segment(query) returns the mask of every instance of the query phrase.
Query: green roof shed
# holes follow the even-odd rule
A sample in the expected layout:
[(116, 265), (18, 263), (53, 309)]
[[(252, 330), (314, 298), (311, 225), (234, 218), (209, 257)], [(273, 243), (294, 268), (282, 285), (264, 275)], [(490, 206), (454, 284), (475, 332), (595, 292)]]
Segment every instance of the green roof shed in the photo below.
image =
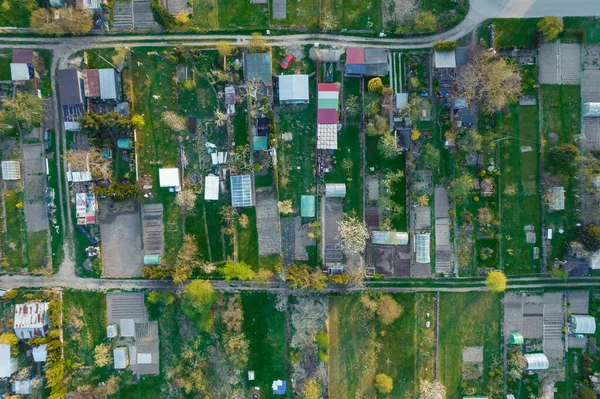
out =
[(521, 333), (511, 333), (510, 336), (510, 344), (513, 345), (520, 345), (524, 343), (524, 339)]
[(304, 195), (302, 196), (301, 197), (301, 217), (305, 217), (310, 218), (315, 217), (316, 211), (316, 197), (313, 195)]

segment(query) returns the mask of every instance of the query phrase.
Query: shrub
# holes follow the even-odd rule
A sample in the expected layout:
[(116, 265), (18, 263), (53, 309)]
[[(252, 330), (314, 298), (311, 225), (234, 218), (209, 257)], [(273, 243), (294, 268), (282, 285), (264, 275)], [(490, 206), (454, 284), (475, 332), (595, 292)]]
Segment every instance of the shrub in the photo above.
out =
[(151, 9), (154, 19), (159, 25), (165, 29), (169, 30), (174, 28), (178, 24), (174, 16), (161, 6), (159, 0), (152, 0), (151, 5)]
[(593, 251), (600, 249), (600, 226), (593, 224), (587, 224), (581, 231), (581, 241), (586, 249)]
[(580, 151), (578, 147), (573, 144), (569, 143), (554, 147), (550, 151), (550, 155), (553, 161), (562, 165), (566, 165), (570, 164), (580, 155)]
[(434, 50), (442, 52), (446, 51), (446, 52), (455, 50), (457, 47), (457, 42), (455, 41), (446, 41), (442, 42), (438, 42), (433, 45)]

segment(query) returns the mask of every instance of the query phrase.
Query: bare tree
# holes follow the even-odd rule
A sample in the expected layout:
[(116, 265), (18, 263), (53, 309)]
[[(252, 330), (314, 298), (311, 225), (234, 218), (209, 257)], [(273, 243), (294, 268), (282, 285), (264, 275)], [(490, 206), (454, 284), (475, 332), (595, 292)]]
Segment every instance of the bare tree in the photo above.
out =
[(112, 177), (112, 165), (111, 161), (103, 157), (101, 150), (95, 147), (94, 147), (87, 151), (68, 150), (66, 154), (66, 160), (73, 171), (89, 171), (94, 178), (99, 179), (107, 179)]
[(435, 381), (421, 380), (420, 383), (420, 399), (445, 399), (446, 395), (446, 389), (444, 385), (439, 381)]
[(98, 367), (103, 367), (108, 365), (112, 363), (112, 358), (110, 349), (110, 345), (104, 344), (97, 345), (94, 350), (94, 364)]
[(187, 124), (185, 118), (176, 114), (175, 112), (171, 111), (166, 111), (162, 113), (162, 118), (163, 122), (176, 132), (180, 132), (185, 130), (187, 128)]
[(197, 195), (192, 189), (186, 189), (188, 190), (183, 190), (177, 193), (176, 200), (177, 205), (179, 205), (184, 211), (188, 212), (193, 210), (196, 204)]
[(338, 21), (337, 19), (329, 9), (328, 9), (322, 14), (321, 21), (321, 28), (325, 31), (329, 31), (335, 29), (338, 25)]
[(227, 114), (219, 110), (215, 110), (214, 115), (214, 122), (216, 126), (224, 126), (227, 122), (229, 118)]
[(467, 103), (480, 104), (483, 111), (490, 114), (517, 100), (521, 90), (521, 77), (519, 73), (518, 65), (510, 62), (489, 52), (481, 52), (474, 57), (468, 65), (460, 71), (457, 80), (458, 88), (457, 95), (467, 101)]
[(366, 246), (366, 240), (371, 236), (364, 222), (360, 221), (353, 216), (345, 215), (342, 221), (338, 222), (339, 235), (342, 241), (341, 245), (344, 250), (350, 253), (359, 253), (363, 252)]

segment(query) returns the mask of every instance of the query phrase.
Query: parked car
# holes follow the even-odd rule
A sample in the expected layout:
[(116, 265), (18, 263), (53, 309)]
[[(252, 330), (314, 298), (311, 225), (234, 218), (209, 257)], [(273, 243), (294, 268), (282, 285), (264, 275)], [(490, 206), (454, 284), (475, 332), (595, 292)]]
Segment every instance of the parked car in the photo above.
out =
[(280, 64), (280, 65), (283, 69), (287, 69), (291, 63), (295, 60), (295, 57), (291, 54), (287, 54), (283, 60)]

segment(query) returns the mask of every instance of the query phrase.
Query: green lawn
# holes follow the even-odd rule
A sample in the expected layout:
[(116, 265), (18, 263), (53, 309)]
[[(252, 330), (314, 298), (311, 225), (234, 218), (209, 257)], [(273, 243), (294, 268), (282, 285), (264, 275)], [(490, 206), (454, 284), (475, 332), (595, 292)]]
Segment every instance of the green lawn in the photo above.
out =
[(23, 193), (11, 189), (7, 189), (3, 191), (4, 198), (5, 210), (6, 234), (4, 237), (4, 255), (2, 260), (3, 266), (9, 270), (16, 271), (23, 269), (26, 264), (24, 257), (24, 240), (25, 224), (23, 206)]
[(248, 217), (249, 223), (245, 229), (238, 225), (237, 227), (238, 243), (238, 258), (240, 262), (244, 262), (249, 265), (256, 271), (259, 267), (259, 259), (258, 236), (256, 225), (256, 210), (255, 206), (250, 208), (244, 208), (240, 213), (240, 217), (243, 213)]
[[(283, 26), (295, 28), (310, 29), (315, 28), (319, 20), (319, 11), (320, 1), (314, 0), (297, 0), (292, 3), (287, 3), (287, 12), (286, 19), (282, 20), (278, 20), (271, 18), (271, 26)], [(274, 0), (270, 0), (271, 10)]]
[(219, 27), (218, 8), (218, 4), (217, 0), (199, 0), (193, 2), (193, 15), (192, 20), (195, 26), (199, 27), (201, 29), (215, 29)]
[(463, 348), (469, 346), (483, 346), (484, 357), (482, 378), (465, 383), (465, 387), (474, 388), (475, 394), (485, 395), (488, 391), (485, 385), (489, 383), (490, 366), (494, 359), (501, 360), (500, 332), (500, 323), (502, 316), (500, 301), (500, 295), (487, 292), (474, 292), (472, 293), (441, 293), (440, 297), (439, 334), (439, 377), (442, 383), (447, 387), (447, 399), (457, 399), (465, 396), (461, 387), (463, 366), (462, 357)]
[(270, 293), (242, 293), (242, 306), (244, 314), (243, 329), (249, 344), (248, 370), (254, 370), (256, 378), (254, 382), (247, 382), (251, 387), (258, 386), (263, 393), (262, 397), (267, 398), (275, 397), (272, 393), (271, 385), (274, 380), (287, 380), (289, 385), (288, 362), (288, 344), (286, 338), (286, 320), (285, 313), (278, 311), (275, 307), (276, 296)]
[[(63, 248), (64, 233), (62, 230), (62, 225), (61, 204), (55, 199), (56, 211), (55, 215), (56, 217), (57, 225), (61, 227), (58, 232), (52, 226), (50, 227), (51, 235), (52, 261), (54, 270), (58, 270), (59, 265), (61, 264), (64, 258), (64, 246)], [(57, 157), (55, 149), (55, 134), (54, 130), (51, 130), (51, 143), (50, 150), (46, 151), (46, 156), (48, 159), (49, 168), (48, 183), (48, 187), (54, 188), (56, 199), (59, 195), (58, 190), (58, 181), (59, 177), (57, 171), (56, 165), (57, 161)]]
[(10, 65), (12, 61), (12, 50), (2, 50), (0, 53), (0, 80), (7, 80), (7, 81), (11, 80), (11, 76)]
[[(106, 302), (105, 293), (101, 292), (66, 290), (63, 293), (63, 320), (65, 334), (64, 347), (66, 362), (68, 373), (72, 375), (73, 379), (70, 384), (71, 389), (91, 382), (94, 378), (106, 375), (106, 369), (98, 368), (88, 369), (94, 362), (94, 348), (106, 339)], [(69, 316), (80, 309), (82, 316), (77, 318), (81, 323), (81, 328), (78, 330), (70, 327)]]
[[(329, 299), (329, 313), (328, 330), (330, 339), (329, 360), (329, 398), (375, 397), (374, 376), (379, 373), (385, 373), (394, 379), (394, 387), (390, 397), (407, 398), (416, 398), (418, 393), (417, 352), (418, 329), (417, 312), (418, 295), (408, 294), (397, 294), (392, 297), (403, 307), (404, 312), (397, 320), (387, 327), (371, 319), (365, 321), (359, 295), (332, 295)], [(362, 356), (367, 347), (370, 338), (374, 338), (381, 346), (375, 369), (367, 368)]]
[(589, 44), (600, 43), (600, 20), (595, 17), (567, 17), (563, 18), (565, 33), (569, 33), (570, 30), (578, 31), (581, 30), (585, 32), (585, 42)]
[[(315, 179), (314, 175), (316, 143), (316, 117), (317, 111), (316, 94), (316, 85), (314, 79), (309, 79), (309, 88), (311, 95), (309, 104), (286, 105), (276, 108), (275, 126), (277, 139), (278, 161), (277, 167), (279, 180), (279, 200), (282, 201), (290, 199), (296, 212), (293, 214), (299, 214), (301, 195), (315, 192)], [(288, 132), (292, 134), (292, 141), (283, 141), (281, 135)]]
[[(541, 204), (539, 194), (539, 150), (538, 107), (512, 105), (508, 114), (502, 116), (502, 136), (512, 138), (498, 143), (500, 158), (500, 187), (502, 214), (501, 224), (502, 228), (502, 264), (498, 264), (508, 274), (524, 274), (539, 273), (540, 267), (540, 260), (533, 260), (533, 247), (541, 247)], [(536, 236), (536, 244), (527, 244), (525, 226), (531, 226)], [(521, 147), (532, 147), (530, 152), (522, 152)]]
[(509, 49), (514, 47), (521, 48), (534, 48), (537, 28), (538, 18), (527, 18), (523, 19), (492, 19), (490, 23), (495, 26), (494, 30), (496, 35), (495, 40), (494, 47), (502, 49), (505, 48)]
[[(553, 166), (553, 162), (549, 158), (549, 151), (553, 146), (572, 142), (572, 138), (580, 133), (580, 86), (554, 85), (541, 85), (543, 121), (543, 132), (545, 143), (543, 150), (544, 158), (544, 172), (554, 177), (555, 184), (564, 186), (567, 193), (578, 189), (577, 181), (569, 177), (575, 173), (574, 169)], [(568, 249), (566, 244), (576, 236), (572, 222), (579, 219), (575, 216), (576, 201), (575, 196), (566, 194), (565, 210), (552, 212), (546, 210), (545, 217), (545, 226), (553, 225), (556, 229), (561, 228), (565, 229), (565, 234), (555, 234), (549, 247), (548, 258), (550, 260), (564, 256)], [(559, 138), (557, 143), (549, 142), (549, 133), (556, 133)]]
[(265, 12), (269, 7), (264, 4), (252, 4), (248, 1), (226, 0), (217, 0), (218, 6), (218, 18), (219, 28), (227, 30), (236, 29), (260, 29), (269, 27), (269, 13)]
[(347, 29), (351, 30), (355, 29), (362, 30), (381, 31), (382, 25), (381, 4), (379, 0), (325, 0), (321, 3), (322, 17), (325, 12), (329, 12), (333, 15), (337, 22), (337, 27), (341, 29)]
[[(325, 175), (325, 183), (345, 183), (347, 190), (343, 208), (345, 213), (355, 212), (358, 215), (362, 215), (363, 185), (361, 180), (362, 158), (362, 153), (360, 131), (358, 124), (360, 116), (352, 118), (348, 117), (346, 125), (342, 126), (341, 134), (338, 137), (338, 149), (335, 153), (337, 164), (331, 171)], [(343, 80), (344, 88), (343, 93), (346, 100), (351, 95), (355, 95), (360, 96), (360, 79), (354, 78), (347, 78)], [(344, 169), (342, 166), (347, 159), (352, 167), (348, 170)]]

